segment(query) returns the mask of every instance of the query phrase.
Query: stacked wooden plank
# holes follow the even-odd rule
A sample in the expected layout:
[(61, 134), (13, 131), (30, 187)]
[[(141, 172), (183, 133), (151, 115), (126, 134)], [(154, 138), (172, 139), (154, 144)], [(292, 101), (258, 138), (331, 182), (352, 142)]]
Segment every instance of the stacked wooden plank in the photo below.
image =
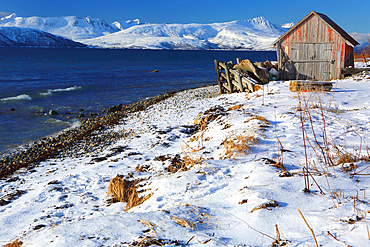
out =
[(257, 83), (254, 79), (233, 69), (234, 64), (232, 62), (226, 63), (215, 60), (215, 65), (218, 83), (220, 91), (220, 94), (224, 93), (243, 92), (255, 92), (254, 88)]

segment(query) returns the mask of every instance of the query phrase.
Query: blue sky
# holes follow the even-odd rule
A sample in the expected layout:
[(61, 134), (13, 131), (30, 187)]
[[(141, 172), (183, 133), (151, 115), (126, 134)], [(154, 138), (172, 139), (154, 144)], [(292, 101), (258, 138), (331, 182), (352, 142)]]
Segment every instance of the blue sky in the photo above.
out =
[(0, 13), (15, 13), (19, 16), (25, 17), (34, 16), (41, 16), (45, 17), (56, 16), (66, 16), (70, 15), (82, 17), (90, 16), (103, 19), (110, 23), (114, 21), (124, 21), (139, 18), (142, 22), (159, 23), (206, 23), (223, 22), (235, 20), (244, 20), (256, 17), (263, 16), (272, 23), (277, 24), (281, 24), (289, 22), (297, 22), (313, 10), (326, 14), (349, 33), (357, 32), (360, 33), (370, 33), (370, 0), (257, 0), (253, 1), (243, 0), (158, 0), (80, 0), (0, 0)]

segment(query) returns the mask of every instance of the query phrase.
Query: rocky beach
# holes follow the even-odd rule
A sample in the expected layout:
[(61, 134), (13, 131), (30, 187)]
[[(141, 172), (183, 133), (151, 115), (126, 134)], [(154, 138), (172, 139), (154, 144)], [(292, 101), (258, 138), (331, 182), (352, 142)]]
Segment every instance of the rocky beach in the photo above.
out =
[[(119, 105), (106, 109), (104, 116), (93, 116), (88, 118), (80, 117), (80, 123), (78, 127), (66, 130), (59, 134), (53, 136), (42, 138), (42, 140), (36, 141), (26, 147), (20, 148), (15, 150), (1, 158), (0, 165), (0, 178), (5, 177), (20, 168), (24, 167), (31, 169), (40, 162), (50, 158), (65, 156), (72, 156), (85, 155), (90, 152), (95, 152), (104, 148), (112, 144), (122, 138), (126, 138), (134, 133), (128, 131), (121, 133), (105, 131), (120, 122), (123, 122), (128, 113), (140, 112), (150, 106), (166, 99), (174, 96), (176, 92), (171, 92), (161, 95), (137, 102), (130, 105)], [(217, 95), (218, 91), (213, 87), (204, 87), (187, 91), (186, 96), (187, 100), (198, 99), (204, 97), (213, 97)], [(179, 99), (175, 100), (177, 105), (180, 104)], [(184, 102), (184, 97), (183, 95), (180, 102)]]

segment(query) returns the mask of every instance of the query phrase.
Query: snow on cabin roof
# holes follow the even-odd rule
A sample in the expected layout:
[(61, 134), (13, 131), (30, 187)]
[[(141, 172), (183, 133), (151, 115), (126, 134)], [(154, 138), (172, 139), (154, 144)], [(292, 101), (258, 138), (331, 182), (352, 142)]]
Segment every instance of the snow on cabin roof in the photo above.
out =
[(275, 41), (272, 44), (274, 48), (278, 42), (284, 38), (287, 34), (291, 32), (305, 20), (313, 14), (317, 16), (329, 26), (340, 36), (345, 40), (348, 45), (355, 46), (360, 44), (345, 31), (332, 20), (327, 16), (324, 14), (313, 11), (310, 12), (310, 13), (292, 27), (280, 37)]

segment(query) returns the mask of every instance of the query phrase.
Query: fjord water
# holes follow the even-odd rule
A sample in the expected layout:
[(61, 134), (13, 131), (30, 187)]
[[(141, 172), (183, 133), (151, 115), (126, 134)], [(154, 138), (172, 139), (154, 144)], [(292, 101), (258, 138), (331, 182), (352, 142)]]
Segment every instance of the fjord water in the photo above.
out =
[[(105, 49), (39, 48), (0, 47), (0, 153), (37, 139), (50, 135), (69, 127), (78, 121), (76, 117), (78, 114), (101, 113), (103, 109), (119, 104), (129, 104), (150, 97), (168, 92), (208, 85), (217, 84), (214, 64), (214, 58), (223, 61), (229, 61), (239, 57), (243, 59), (247, 58), (253, 61), (276, 61), (276, 53), (272, 51), (189, 51), (149, 50), (109, 50)], [(47, 115), (50, 110), (56, 111), (60, 115), (53, 116)]]

